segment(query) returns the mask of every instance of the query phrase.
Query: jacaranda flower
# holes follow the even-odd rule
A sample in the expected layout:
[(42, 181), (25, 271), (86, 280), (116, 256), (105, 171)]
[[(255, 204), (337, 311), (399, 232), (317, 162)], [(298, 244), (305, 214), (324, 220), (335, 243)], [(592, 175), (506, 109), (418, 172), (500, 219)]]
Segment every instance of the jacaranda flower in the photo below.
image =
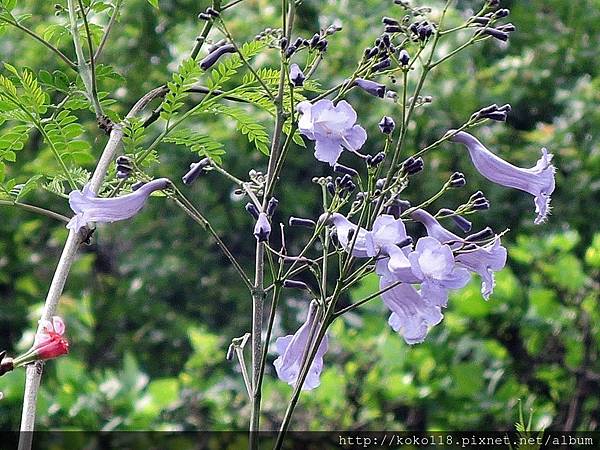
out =
[(299, 131), (310, 140), (316, 141), (315, 150), (315, 156), (317, 160), (328, 163), (332, 166), (336, 163), (344, 148), (353, 152), (358, 151), (366, 141), (367, 137), (366, 131), (360, 125), (356, 125), (357, 115), (350, 104), (343, 100), (335, 106), (331, 100), (323, 99), (312, 104), (308, 101), (299, 102), (297, 109), (302, 114), (298, 124)]
[[(497, 235), (491, 244), (483, 245), (475, 245), (474, 249), (458, 253), (455, 257), (456, 263), (472, 272), (479, 274), (482, 280), (482, 286), (481, 291), (484, 298), (488, 299), (492, 292), (495, 284), (494, 277), (494, 272), (501, 270), (506, 265), (507, 251), (501, 244), (500, 239)], [(465, 241), (461, 238), (443, 227), (434, 217), (424, 210), (420, 209), (412, 213), (411, 217), (425, 226), (429, 235), (442, 243), (447, 243), (455, 252), (463, 246)], [(468, 245), (474, 245), (470, 241)]]
[(71, 209), (76, 213), (67, 224), (67, 228), (78, 231), (89, 222), (100, 222), (109, 223), (130, 218), (139, 212), (143, 207), (148, 197), (155, 191), (167, 188), (171, 181), (165, 178), (161, 178), (148, 182), (135, 191), (129, 194), (120, 197), (108, 198), (99, 198), (93, 193), (87, 184), (82, 191), (77, 190), (73, 191), (69, 194), (69, 202)]
[[(317, 319), (318, 313), (316, 302), (311, 302), (305, 323), (298, 329), (294, 335), (290, 335), (278, 338), (275, 343), (277, 352), (280, 356), (273, 362), (278, 376), (282, 380), (294, 387), (300, 374), (302, 361), (305, 354), (313, 341), (309, 341), (311, 330), (314, 326), (313, 339), (316, 335), (319, 324)], [(320, 375), (323, 368), (323, 357), (328, 348), (328, 338), (326, 334), (318, 347), (316, 354), (307, 374), (306, 378), (302, 387), (303, 390), (311, 390), (319, 386), (320, 382)]]
[(486, 178), (498, 184), (527, 192), (535, 197), (536, 217), (533, 223), (540, 224), (545, 220), (549, 212), (551, 195), (555, 188), (555, 168), (551, 163), (553, 155), (548, 153), (546, 149), (542, 148), (542, 156), (534, 167), (527, 169), (517, 167), (502, 159), (488, 150), (473, 135), (460, 131), (452, 137), (453, 141), (464, 144), (468, 150), (472, 161), (477, 170)]
[[(424, 301), (420, 293), (410, 284), (401, 283), (386, 291), (381, 294), (383, 302), (392, 313), (389, 318), (388, 322), (392, 329), (402, 335), (407, 344), (414, 344), (423, 342), (429, 329), (440, 322), (443, 318), (440, 307)], [(382, 290), (394, 283), (382, 277), (380, 280), (380, 289)]]
[(411, 264), (411, 270), (416, 277), (421, 280), (421, 294), (424, 300), (429, 304), (444, 307), (447, 305), (448, 295), (448, 289), (459, 289), (465, 286), (468, 282), (470, 278), (469, 272), (465, 269), (457, 266), (452, 250), (449, 246), (441, 243), (436, 239), (432, 237), (426, 237), (419, 239), (414, 250), (407, 256)]

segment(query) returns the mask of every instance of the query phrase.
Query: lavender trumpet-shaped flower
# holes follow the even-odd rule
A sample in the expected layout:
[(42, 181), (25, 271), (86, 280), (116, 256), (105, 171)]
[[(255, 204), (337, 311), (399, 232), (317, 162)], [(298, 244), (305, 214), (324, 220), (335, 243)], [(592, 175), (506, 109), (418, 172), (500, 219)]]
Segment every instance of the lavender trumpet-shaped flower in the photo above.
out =
[(167, 188), (170, 184), (170, 180), (164, 178), (160, 178), (147, 183), (142, 186), (134, 192), (120, 197), (110, 198), (99, 198), (90, 189), (89, 184), (84, 187), (82, 191), (77, 190), (73, 191), (69, 194), (69, 202), (71, 209), (76, 213), (67, 224), (67, 228), (78, 231), (85, 226), (89, 222), (94, 222), (109, 223), (130, 218), (139, 212), (143, 207), (148, 197), (155, 191)]
[(456, 262), (470, 271), (478, 274), (482, 280), (481, 294), (487, 300), (493, 291), (495, 283), (494, 276), (494, 272), (501, 270), (506, 264), (507, 253), (505, 248), (501, 244), (500, 239), (497, 235), (491, 244), (485, 245), (476, 245), (474, 250), (465, 251), (461, 253), (459, 250), (464, 244), (465, 240), (446, 229), (431, 215), (425, 211), (421, 209), (412, 212), (411, 217), (425, 226), (428, 234), (443, 243), (448, 242), (453, 251), (459, 251), (455, 258)]
[[(423, 342), (430, 328), (441, 322), (443, 316), (439, 306), (426, 303), (419, 292), (412, 285), (403, 283), (397, 285), (381, 294), (382, 299), (385, 305), (391, 312), (388, 322), (392, 329), (400, 334), (404, 339), (407, 344), (414, 344)], [(380, 284), (381, 291), (394, 283), (381, 277)]]
[(256, 238), (258, 242), (263, 242), (268, 241), (271, 231), (271, 225), (268, 218), (267, 214), (261, 211), (256, 222), (253, 234)]
[(374, 96), (382, 98), (384, 97), (386, 89), (385, 85), (369, 80), (359, 78), (354, 81), (354, 84), (366, 92)]
[[(294, 335), (288, 335), (277, 339), (275, 343), (276, 349), (279, 356), (274, 362), (274, 366), (276, 370), (278, 377), (292, 386), (296, 385), (302, 367), (301, 366), (304, 355), (307, 354), (312, 343), (311, 336), (312, 329), (313, 340), (317, 333), (317, 327), (319, 326), (318, 313), (316, 302), (311, 302), (305, 323), (298, 329)], [(312, 390), (320, 385), (320, 375), (323, 368), (323, 357), (328, 348), (328, 338), (325, 334), (317, 350), (302, 387), (303, 390)]]
[(436, 306), (445, 307), (447, 304), (449, 289), (459, 289), (465, 286), (468, 282), (470, 278), (470, 274), (465, 268), (457, 267), (455, 259), (451, 248), (432, 237), (425, 237), (418, 240), (415, 250), (408, 255), (408, 259), (411, 264), (411, 269), (413, 273), (421, 282), (421, 293), (423, 298), (428, 304), (432, 304)]
[(545, 220), (550, 210), (551, 195), (555, 188), (555, 168), (551, 163), (553, 156), (546, 149), (542, 147), (542, 156), (534, 167), (526, 169), (517, 167), (502, 159), (491, 152), (472, 135), (462, 131), (455, 134), (451, 139), (455, 142), (462, 143), (467, 147), (472, 161), (477, 170), (486, 178), (498, 184), (527, 192), (534, 196), (536, 217), (533, 223), (540, 224)]
[(355, 153), (366, 143), (367, 136), (366, 131), (361, 126), (356, 124), (357, 116), (351, 105), (342, 100), (335, 106), (331, 100), (323, 99), (312, 104), (308, 101), (299, 102), (297, 109), (303, 114), (298, 123), (299, 131), (309, 139), (316, 141), (315, 150), (315, 156), (317, 160), (328, 163), (332, 166), (336, 163), (344, 148)]

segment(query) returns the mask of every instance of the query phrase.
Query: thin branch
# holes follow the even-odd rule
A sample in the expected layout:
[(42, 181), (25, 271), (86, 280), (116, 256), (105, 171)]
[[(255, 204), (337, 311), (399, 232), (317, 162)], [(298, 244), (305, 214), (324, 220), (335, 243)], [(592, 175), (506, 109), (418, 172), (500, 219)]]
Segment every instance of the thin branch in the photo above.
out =
[(56, 54), (67, 64), (74, 70), (77, 70), (77, 64), (69, 58), (56, 47), (28, 28), (16, 22), (9, 20), (4, 17), (0, 17), (0, 21), (7, 23), (24, 32), (45, 46)]
[(94, 55), (94, 60), (98, 60), (101, 55), (108, 40), (109, 35), (118, 17), (120, 9), (123, 3), (123, 0), (118, 0), (115, 6), (114, 5), (113, 13), (110, 18), (109, 22), (106, 27), (104, 34), (100, 43)]
[(77, 23), (77, 12), (76, 12), (74, 0), (67, 0), (71, 31), (74, 46), (76, 51), (78, 71), (84, 84), (87, 96), (94, 108), (95, 114), (97, 119), (100, 120), (104, 115), (103, 111), (95, 92), (94, 84), (91, 72), (86, 61), (80, 39), (79, 31)]
[(39, 214), (61, 221), (65, 222), (69, 222), (69, 218), (53, 211), (32, 205), (15, 201), (4, 200), (0, 200), (0, 206), (14, 206), (22, 209), (27, 211)]
[(92, 94), (93, 98), (98, 99), (95, 65), (95, 61), (94, 52), (91, 34), (87, 18), (87, 14), (83, 5), (82, 0), (78, 0), (79, 7), (84, 24), (90, 58), (90, 69)]

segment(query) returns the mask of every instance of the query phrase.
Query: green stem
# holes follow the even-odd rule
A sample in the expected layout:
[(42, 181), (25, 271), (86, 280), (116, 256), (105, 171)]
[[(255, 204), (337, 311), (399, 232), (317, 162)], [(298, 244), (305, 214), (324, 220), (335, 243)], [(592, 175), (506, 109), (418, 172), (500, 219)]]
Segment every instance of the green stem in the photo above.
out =
[(61, 221), (65, 222), (69, 222), (69, 218), (53, 211), (32, 205), (15, 201), (0, 200), (0, 205), (5, 206), (14, 206), (30, 212), (33, 212), (39, 214)]

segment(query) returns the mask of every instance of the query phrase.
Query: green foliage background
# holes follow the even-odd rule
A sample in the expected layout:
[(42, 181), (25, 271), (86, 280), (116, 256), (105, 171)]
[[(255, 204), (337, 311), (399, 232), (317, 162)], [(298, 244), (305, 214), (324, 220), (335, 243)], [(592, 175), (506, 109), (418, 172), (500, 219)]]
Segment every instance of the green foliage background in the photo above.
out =
[[(507, 268), (498, 274), (496, 290), (488, 303), (480, 299), (478, 279), (452, 297), (443, 322), (433, 330), (425, 343), (409, 347), (388, 326), (385, 308), (378, 299), (334, 326), (321, 387), (303, 397), (291, 427), (299, 429), (504, 429), (514, 423), (518, 399), (534, 411), (534, 428), (597, 430), (600, 420), (600, 312), (599, 307), (600, 221), (600, 64), (596, 55), (600, 44), (600, 0), (533, 0), (525, 2), (503, 0), (517, 29), (506, 46), (491, 42), (471, 48), (435, 70), (423, 94), (433, 96), (433, 103), (419, 110), (410, 137), (413, 149), (422, 148), (490, 102), (513, 104), (508, 124), (485, 125), (475, 133), (498, 153), (520, 166), (534, 165), (541, 145), (554, 152), (558, 183), (549, 224), (533, 226), (533, 201), (528, 195), (489, 184), (472, 169), (465, 153), (447, 144), (426, 158), (426, 168), (407, 192), (414, 201), (434, 193), (454, 169), (466, 173), (470, 189), (455, 191), (436, 206), (456, 206), (480, 188), (492, 202), (492, 209), (475, 217), (475, 228), (489, 224), (511, 228), (504, 241), (510, 252)], [(67, 321), (72, 350), (69, 356), (47, 364), (39, 405), (39, 429), (244, 429), (250, 412), (238, 368), (224, 359), (230, 339), (249, 331), (251, 302), (235, 273), (207, 236), (173, 205), (155, 197), (136, 219), (98, 228), (91, 245), (83, 250), (69, 279), (59, 312)], [(165, 82), (190, 50), (200, 26), (195, 16), (208, 5), (206, 1), (161, 0), (159, 12), (145, 0), (127, 0), (102, 60), (109, 68), (100, 83), (107, 107), (120, 116), (145, 92)], [(27, 349), (67, 231), (61, 224), (11, 208), (0, 206), (0, 348), (14, 352)], [(345, 30), (335, 35), (317, 77), (326, 88), (347, 77), (363, 49), (375, 39), (382, 15), (401, 15), (391, 0), (333, 1), (305, 0), (299, 10), (299, 28), (305, 37), (339, 19)], [(212, 173), (194, 185), (189, 194), (249, 268), (254, 253), (250, 219), (223, 180)], [(318, 215), (319, 191), (309, 178), (327, 173), (307, 149), (295, 146), (284, 175), (278, 217)], [(235, 175), (266, 167), (266, 158), (238, 131), (228, 116), (200, 116), (193, 119), (206, 134), (225, 143), (223, 162)], [(54, 55), (12, 27), (0, 26), (0, 61), (31, 70), (42, 80), (57, 69), (74, 77)], [(241, 41), (278, 24), (278, 1), (247, 0), (227, 14), (230, 31)], [(66, 54), (74, 55), (68, 36), (60, 36), (65, 15), (55, 16), (53, 2), (18, 1), (18, 12), (31, 14), (27, 26), (51, 37)], [(0, 429), (18, 429), (25, 373), (21, 369), (0, 377)], [(34, 131), (8, 172), (20, 182), (53, 163), (51, 153)], [(270, 363), (264, 391), (265, 428), (276, 428), (292, 389), (276, 380)], [(377, 123), (383, 114), (394, 115), (394, 105), (354, 91), (349, 97), (369, 135), (378, 136)], [(165, 143), (158, 148), (161, 164), (155, 174), (178, 179), (197, 157), (183, 147)], [(286, 298), (285, 314), (277, 319), (275, 336), (296, 330), (308, 300), (291, 291)], [(76, 109), (93, 159), (83, 153), (80, 161), (92, 167), (106, 140), (97, 133), (93, 113)], [(67, 203), (38, 188), (27, 200), (69, 214)], [(470, 8), (479, 8), (480, 1), (455, 1), (449, 17), (458, 24)], [(355, 300), (377, 289), (372, 278), (351, 294)], [(382, 141), (372, 138), (366, 151), (375, 153)], [(267, 114), (258, 116), (269, 131), (272, 127)], [(439, 6), (434, 0), (418, 4)]]

